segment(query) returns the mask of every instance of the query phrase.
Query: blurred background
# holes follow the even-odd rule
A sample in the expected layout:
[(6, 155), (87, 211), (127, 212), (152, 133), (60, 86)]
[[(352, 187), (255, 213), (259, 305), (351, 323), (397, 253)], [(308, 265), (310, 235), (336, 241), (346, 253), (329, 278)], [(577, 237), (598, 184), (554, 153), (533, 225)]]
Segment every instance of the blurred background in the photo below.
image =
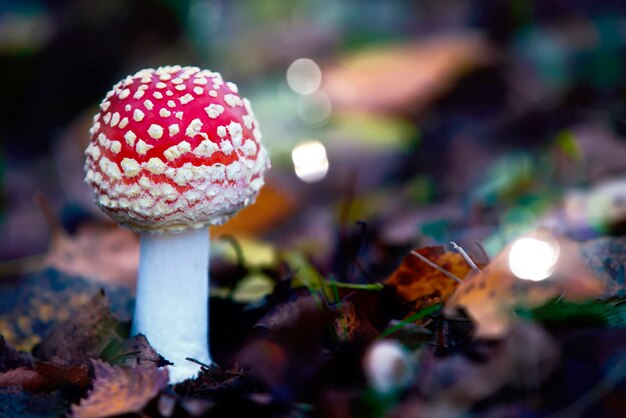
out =
[[(323, 275), (357, 283), (379, 280), (391, 273), (409, 248), (454, 240), (475, 254), (478, 240), (492, 256), (518, 234), (541, 225), (577, 239), (623, 234), (626, 226), (626, 88), (626, 3), (620, 0), (436, 0), (410, 1), (332, 0), (2, 0), (0, 8), (0, 278), (6, 310), (10, 301), (28, 297), (14, 290), (26, 280), (47, 280), (45, 289), (58, 289), (62, 277), (83, 277), (85, 289), (107, 285), (110, 293), (134, 287), (139, 245), (135, 234), (117, 227), (98, 211), (83, 180), (83, 154), (96, 105), (115, 82), (142, 68), (171, 64), (194, 65), (223, 73), (252, 103), (274, 164), (257, 203), (211, 234), (236, 238), (216, 243), (215, 286), (220, 287), (220, 259), (233, 260), (233, 244), (248, 265), (273, 263), (278, 254), (302, 255)], [(7, 316), (3, 327), (13, 329), (13, 342), (31, 347), (32, 327), (45, 327), (52, 315), (44, 297), (36, 313), (21, 309), (22, 326)], [(271, 291), (272, 281), (260, 273), (239, 286), (239, 301), (253, 300)], [(70, 307), (88, 301), (87, 291), (70, 294)], [(125, 298), (111, 298), (115, 309), (126, 312)]]

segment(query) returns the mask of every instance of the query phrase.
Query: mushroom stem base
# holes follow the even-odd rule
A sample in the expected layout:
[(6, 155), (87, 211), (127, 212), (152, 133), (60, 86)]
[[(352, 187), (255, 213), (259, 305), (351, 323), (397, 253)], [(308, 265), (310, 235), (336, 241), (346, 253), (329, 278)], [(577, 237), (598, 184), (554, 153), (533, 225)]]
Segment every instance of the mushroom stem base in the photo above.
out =
[(144, 334), (157, 352), (175, 365), (168, 368), (172, 384), (197, 376), (199, 366), (184, 359), (188, 356), (208, 365), (211, 361), (208, 348), (208, 290), (209, 234), (206, 228), (176, 233), (154, 234), (142, 231), (136, 302), (132, 328), (133, 335)]

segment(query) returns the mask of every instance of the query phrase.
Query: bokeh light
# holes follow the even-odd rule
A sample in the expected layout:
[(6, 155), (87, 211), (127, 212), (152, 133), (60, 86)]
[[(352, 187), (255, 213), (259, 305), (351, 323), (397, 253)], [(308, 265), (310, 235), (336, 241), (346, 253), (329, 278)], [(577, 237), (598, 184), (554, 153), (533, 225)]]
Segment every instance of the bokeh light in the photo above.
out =
[(520, 238), (513, 243), (509, 255), (509, 266), (511, 271), (519, 278), (527, 280), (538, 281), (548, 278), (552, 273), (555, 265), (558, 259), (560, 250), (558, 242), (552, 236), (547, 236), (541, 239), (533, 237), (526, 237)]
[(297, 144), (292, 151), (292, 158), (296, 175), (302, 180), (306, 182), (315, 182), (324, 178), (329, 170), (329, 163), (327, 158), (326, 149), (322, 143), (318, 141), (307, 141)]
[(306, 58), (301, 58), (294, 61), (287, 70), (287, 82), (294, 91), (300, 94), (305, 95), (313, 93), (319, 88), (322, 78), (322, 74), (320, 68), (313, 60)]
[(332, 107), (330, 100), (327, 94), (321, 90), (319, 90), (309, 95), (300, 96), (297, 102), (297, 110), (298, 114), (303, 121), (309, 125), (318, 126), (326, 122), (329, 118), (331, 113)]

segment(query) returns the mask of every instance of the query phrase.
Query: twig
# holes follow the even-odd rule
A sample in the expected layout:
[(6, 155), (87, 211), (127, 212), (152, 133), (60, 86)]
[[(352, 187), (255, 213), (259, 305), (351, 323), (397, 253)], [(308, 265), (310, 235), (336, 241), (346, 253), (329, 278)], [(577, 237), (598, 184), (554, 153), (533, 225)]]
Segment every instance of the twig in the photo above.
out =
[(207, 364), (193, 358), (189, 357), (185, 357), (185, 361), (186, 360), (204, 367), (206, 368), (210, 368), (211, 366)]
[(434, 263), (415, 251), (411, 251), (411, 254), (415, 256), (425, 263), (437, 270), (449, 278), (462, 284), (462, 280), (457, 277), (453, 274)]
[(458, 245), (454, 242), (451, 242), (451, 244), (456, 251), (461, 255), (468, 264), (474, 271), (479, 272), (481, 271), (478, 267), (465, 251), (464, 252), (463, 248)]
[(218, 370), (219, 368), (219, 366), (217, 364), (213, 363), (209, 365), (198, 360), (190, 357), (185, 357), (185, 361), (186, 360), (199, 365), (204, 368), (208, 370)]

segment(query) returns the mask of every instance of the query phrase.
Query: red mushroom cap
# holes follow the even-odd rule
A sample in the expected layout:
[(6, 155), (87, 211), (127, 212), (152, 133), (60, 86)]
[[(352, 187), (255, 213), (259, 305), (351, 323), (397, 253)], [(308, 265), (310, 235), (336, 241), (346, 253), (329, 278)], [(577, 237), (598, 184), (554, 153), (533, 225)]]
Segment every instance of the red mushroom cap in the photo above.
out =
[(91, 140), (86, 150), (86, 181), (93, 188), (97, 205), (120, 224), (139, 230), (180, 230), (224, 223), (240, 209), (254, 200), (263, 184), (263, 173), (270, 166), (267, 152), (260, 142), (261, 134), (248, 100), (240, 97), (235, 84), (223, 81), (219, 73), (192, 67), (169, 66), (156, 69), (145, 69), (117, 83), (101, 103), (90, 132)]

